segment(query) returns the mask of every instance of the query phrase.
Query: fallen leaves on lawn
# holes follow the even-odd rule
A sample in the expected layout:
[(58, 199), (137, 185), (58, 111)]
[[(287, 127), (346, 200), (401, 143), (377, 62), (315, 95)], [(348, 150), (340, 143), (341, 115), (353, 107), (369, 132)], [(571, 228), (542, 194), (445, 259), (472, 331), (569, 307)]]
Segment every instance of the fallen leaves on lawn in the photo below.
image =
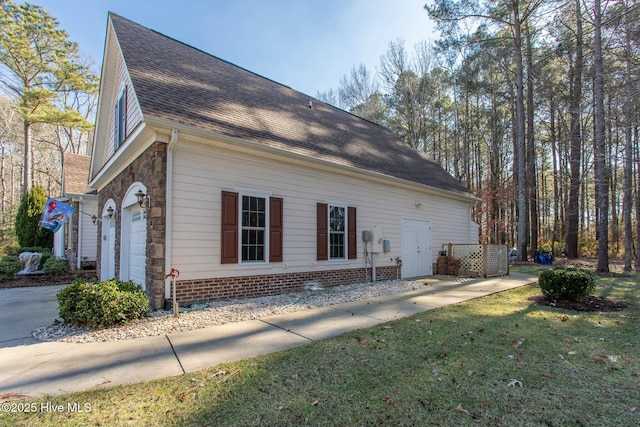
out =
[(523, 386), (522, 382), (516, 379), (511, 379), (507, 386), (511, 386), (513, 387), (518, 386), (522, 388)]
[(360, 345), (364, 348), (368, 347), (368, 343), (365, 339), (364, 337), (360, 336), (355, 336), (354, 338), (357, 340)]
[(469, 416), (471, 416), (470, 412), (467, 410), (463, 408), (461, 404), (460, 404), (454, 409), (456, 412), (460, 412), (465, 414)]

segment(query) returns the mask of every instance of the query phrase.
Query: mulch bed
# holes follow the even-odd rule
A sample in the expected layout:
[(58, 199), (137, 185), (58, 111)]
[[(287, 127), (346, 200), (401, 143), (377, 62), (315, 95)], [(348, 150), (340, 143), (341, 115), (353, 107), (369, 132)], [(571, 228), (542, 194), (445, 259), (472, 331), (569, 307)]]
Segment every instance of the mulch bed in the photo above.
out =
[(41, 275), (31, 275), (19, 277), (12, 280), (0, 283), (0, 288), (16, 288), (40, 286), (44, 286), (67, 285), (72, 283), (77, 278), (81, 278), (88, 281), (97, 277), (95, 270), (82, 270), (68, 273), (69, 274), (55, 276)]
[(577, 311), (598, 312), (602, 312), (621, 311), (627, 306), (627, 302), (614, 300), (596, 296), (588, 297), (584, 302), (577, 302), (562, 300), (553, 300), (547, 299), (542, 293), (529, 298), (529, 300), (539, 305)]

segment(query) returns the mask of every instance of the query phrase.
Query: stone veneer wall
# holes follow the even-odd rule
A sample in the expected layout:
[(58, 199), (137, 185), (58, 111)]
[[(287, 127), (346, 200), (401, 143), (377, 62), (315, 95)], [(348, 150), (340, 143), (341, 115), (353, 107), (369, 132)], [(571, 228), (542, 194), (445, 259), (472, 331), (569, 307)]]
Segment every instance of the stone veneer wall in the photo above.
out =
[(67, 260), (69, 264), (70, 270), (77, 270), (78, 233), (79, 216), (81, 215), (79, 207), (79, 202), (68, 203), (75, 209), (68, 222), (68, 227), (71, 227), (71, 240), (69, 243), (68, 239), (69, 235), (67, 230), (65, 230), (66, 235), (65, 240), (67, 243), (67, 249), (66, 254)]
[[(150, 199), (150, 206), (147, 211), (146, 289), (152, 308), (161, 308), (164, 303), (165, 255), (166, 171), (167, 157), (166, 144), (159, 142), (155, 142), (102, 190), (98, 194), (98, 212), (102, 213), (105, 203), (111, 198), (116, 202), (116, 210), (121, 214), (122, 202), (129, 187), (135, 182), (140, 182), (146, 186)], [(120, 214), (116, 221), (115, 251), (116, 277), (120, 276), (121, 217)], [(102, 240), (100, 236), (99, 240), (97, 260), (98, 258), (97, 272), (101, 269), (101, 258)]]
[[(309, 282), (318, 281), (325, 287), (364, 282), (370, 280), (371, 270), (361, 268), (343, 270), (319, 271), (251, 276), (231, 277), (176, 281), (177, 291), (177, 300), (179, 304), (198, 301), (212, 301), (265, 296), (281, 294), (300, 290), (305, 283)], [(385, 280), (396, 279), (398, 274), (398, 268), (394, 266), (376, 268), (376, 276), (378, 280)]]

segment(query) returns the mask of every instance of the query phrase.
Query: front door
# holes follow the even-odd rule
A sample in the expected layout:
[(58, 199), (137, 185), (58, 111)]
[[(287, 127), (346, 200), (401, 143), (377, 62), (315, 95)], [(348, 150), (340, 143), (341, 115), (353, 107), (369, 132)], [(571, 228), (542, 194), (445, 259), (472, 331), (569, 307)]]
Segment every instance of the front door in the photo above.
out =
[(109, 220), (107, 216), (102, 217), (102, 235), (101, 276), (101, 280), (109, 280), (115, 278), (115, 247), (116, 225), (115, 220)]
[(432, 266), (431, 262), (432, 258), (431, 241), (431, 225), (430, 221), (416, 220), (402, 220), (402, 253), (401, 257), (402, 261), (402, 278), (426, 276), (432, 274)]

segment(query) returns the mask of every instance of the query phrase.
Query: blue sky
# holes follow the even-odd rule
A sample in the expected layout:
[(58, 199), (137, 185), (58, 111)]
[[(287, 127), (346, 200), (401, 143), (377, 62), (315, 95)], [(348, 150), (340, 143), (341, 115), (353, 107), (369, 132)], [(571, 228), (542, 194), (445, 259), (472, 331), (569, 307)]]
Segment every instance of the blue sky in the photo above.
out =
[(167, 0), (30, 0), (57, 18), (72, 40), (78, 43), (82, 53), (93, 58), (98, 70), (102, 60), (107, 14), (110, 11), (223, 59), (312, 96), (318, 92), (337, 88), (341, 77), (350, 72), (352, 67), (363, 63), (373, 72), (379, 67), (380, 57), (385, 52), (390, 41), (404, 39), (407, 50), (411, 52), (415, 44), (422, 40), (433, 40), (438, 36), (423, 7), (427, 0)]

